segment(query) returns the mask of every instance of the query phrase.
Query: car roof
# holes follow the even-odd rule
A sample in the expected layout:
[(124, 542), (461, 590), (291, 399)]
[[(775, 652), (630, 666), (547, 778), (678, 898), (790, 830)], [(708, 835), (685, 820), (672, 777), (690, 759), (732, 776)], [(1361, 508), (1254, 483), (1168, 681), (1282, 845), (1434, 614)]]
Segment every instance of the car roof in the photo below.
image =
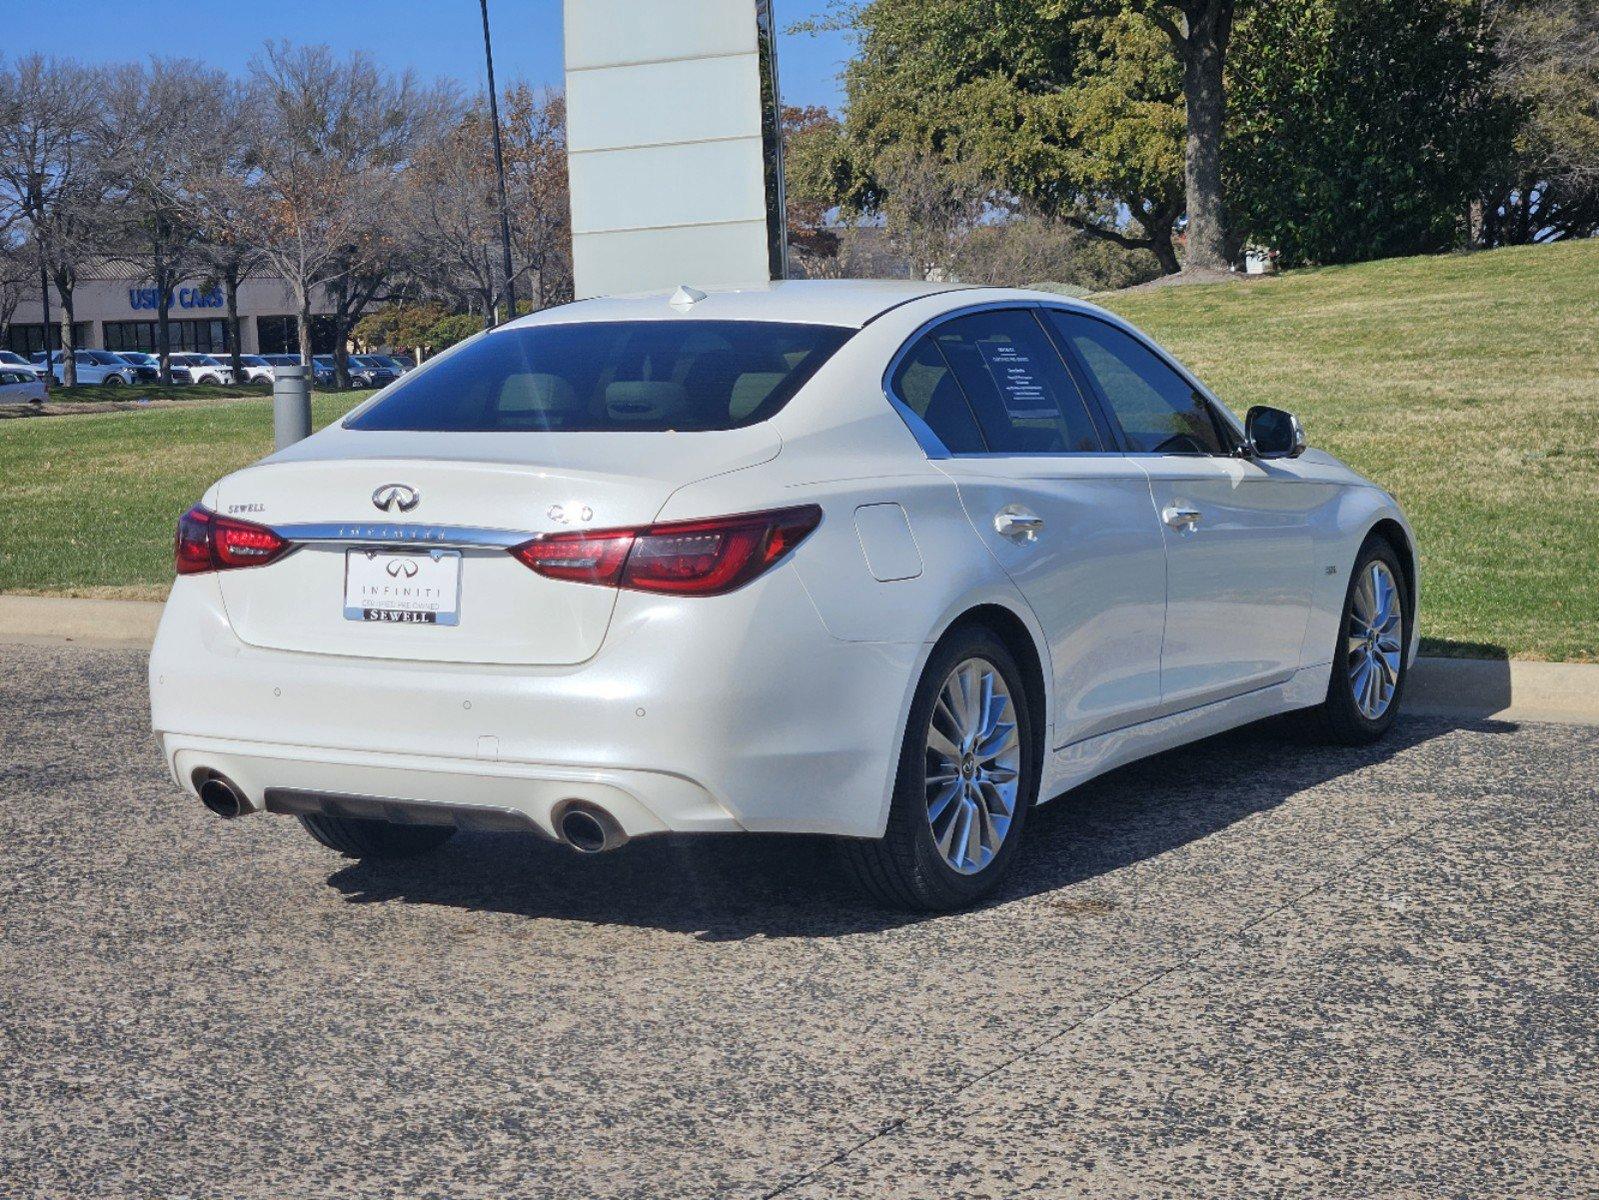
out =
[[(680, 289), (583, 300), (540, 311), (501, 328), (575, 322), (688, 319), (711, 320), (752, 320), (820, 324), (860, 329), (884, 313), (903, 304), (947, 292), (984, 290), (969, 285), (902, 280), (786, 280), (731, 287), (697, 287), (689, 280), (682, 287), (693, 290), (672, 304)], [(702, 298), (682, 304), (695, 292)]]

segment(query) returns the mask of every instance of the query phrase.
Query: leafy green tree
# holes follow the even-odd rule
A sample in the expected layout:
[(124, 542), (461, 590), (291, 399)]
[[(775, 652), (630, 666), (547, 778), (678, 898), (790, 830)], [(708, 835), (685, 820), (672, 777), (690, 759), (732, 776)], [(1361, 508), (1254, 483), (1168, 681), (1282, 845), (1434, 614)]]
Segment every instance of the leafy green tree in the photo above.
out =
[(847, 134), (830, 170), (819, 171), (857, 208), (881, 211), (889, 198), (884, 176), (903, 172), (921, 155), (948, 165), (952, 182), (969, 189), (974, 178), (989, 182), (999, 202), (1015, 199), (1024, 207), (1129, 249), (1148, 249), (1168, 272), (1179, 268), (1171, 234), (1184, 209), (1181, 74), (1159, 27), (1115, 3), (1036, 3), (1020, 0), (872, 0), (850, 16), (861, 35), (861, 53), (846, 72)]
[(1462, 218), (1505, 122), (1505, 111), (1489, 94), (1491, 60), (1480, 42), (1476, 0), (1273, 0), (1260, 4), (1241, 22), (1231, 59), (1231, 125), (1227, 146), (1232, 211), (1242, 235), (1276, 249), (1284, 265), (1343, 262), (1440, 251), (1460, 243)]
[(1481, 246), (1553, 241), (1568, 237), (1592, 236), (1599, 228), (1599, 3), (1594, 0), (1486, 0), (1484, 17), (1491, 36), (1494, 60), (1493, 92), (1513, 112), (1514, 126), (1488, 169), (1481, 198), (1474, 206), (1474, 243)]

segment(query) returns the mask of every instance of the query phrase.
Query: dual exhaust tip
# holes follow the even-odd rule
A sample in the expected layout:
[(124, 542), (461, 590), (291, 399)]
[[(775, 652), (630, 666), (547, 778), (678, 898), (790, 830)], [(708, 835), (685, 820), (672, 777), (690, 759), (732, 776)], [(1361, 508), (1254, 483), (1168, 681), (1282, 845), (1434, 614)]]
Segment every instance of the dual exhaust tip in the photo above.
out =
[(200, 800), (209, 811), (225, 819), (232, 819), (255, 811), (255, 807), (232, 781), (221, 775), (212, 774), (198, 782), (197, 790)]
[[(560, 841), (579, 853), (594, 854), (615, 850), (627, 841), (628, 837), (614, 817), (602, 808), (580, 800), (568, 800), (558, 810), (554, 824)], [(224, 776), (213, 773), (197, 781), (198, 798), (208, 810), (224, 819), (233, 819), (255, 811), (255, 807), (236, 784)]]
[(583, 801), (571, 800), (564, 803), (558, 811), (555, 827), (561, 841), (572, 849), (585, 854), (595, 854), (615, 850), (629, 839), (614, 817), (603, 809)]

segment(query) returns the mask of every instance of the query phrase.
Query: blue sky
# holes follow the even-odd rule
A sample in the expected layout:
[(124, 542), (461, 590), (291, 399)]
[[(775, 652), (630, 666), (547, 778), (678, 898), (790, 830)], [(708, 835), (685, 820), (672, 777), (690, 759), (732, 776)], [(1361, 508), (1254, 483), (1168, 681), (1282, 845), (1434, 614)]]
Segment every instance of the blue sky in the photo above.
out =
[[(238, 74), (269, 37), (363, 48), (391, 68), (413, 67), (422, 77), (449, 76), (474, 89), (482, 86), (484, 75), (478, 0), (7, 0), (1, 49), (8, 57), (38, 51), (98, 62), (143, 58), (153, 54), (195, 58)], [(562, 83), (561, 0), (489, 0), (498, 80), (522, 76), (535, 84)], [(780, 37), (779, 68), (785, 102), (836, 106), (839, 94), (837, 76), (851, 48), (844, 35), (789, 36)], [(824, 0), (774, 0), (780, 30), (825, 9)]]

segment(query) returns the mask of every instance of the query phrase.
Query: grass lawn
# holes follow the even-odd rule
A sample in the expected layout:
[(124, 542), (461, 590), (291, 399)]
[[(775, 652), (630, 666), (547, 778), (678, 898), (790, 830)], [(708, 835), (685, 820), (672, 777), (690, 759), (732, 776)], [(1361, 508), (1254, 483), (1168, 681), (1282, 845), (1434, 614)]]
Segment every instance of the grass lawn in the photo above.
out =
[(1251, 283), (1164, 288), (1094, 298), (1147, 330), (1194, 369), (1240, 416), (1256, 402), (1290, 409), (1303, 417), (1312, 445), (1328, 449), (1397, 495), (1416, 529), (1423, 561), (1423, 629), (1428, 651), (1592, 661), (1599, 658), (1599, 240), (1458, 256), (1403, 259), (1299, 272)]
[[(171, 578), (171, 542), (177, 516), (198, 500), (210, 482), (272, 451), (272, 410), (270, 397), (230, 402), (123, 412), (0, 421), (0, 591), (37, 591), (86, 596), (147, 599), (164, 598)], [(342, 415), (370, 393), (354, 391), (313, 395), (313, 422), (319, 428)], [(201, 388), (181, 388), (184, 398)]]
[[(1287, 407), (1303, 416), (1313, 445), (1329, 449), (1399, 495), (1417, 529), (1424, 562), (1424, 628), (1430, 652), (1599, 660), (1599, 240), (1472, 255), (1409, 259), (1300, 272), (1257, 282), (1121, 293), (1099, 299), (1147, 329), (1193, 367), (1240, 415), (1254, 402)], [(272, 437), (269, 399), (132, 412), (0, 421), (0, 590), (160, 597), (170, 578), (170, 540), (176, 516), (216, 478), (267, 453)], [(365, 394), (316, 396), (317, 425), (337, 418)]]

